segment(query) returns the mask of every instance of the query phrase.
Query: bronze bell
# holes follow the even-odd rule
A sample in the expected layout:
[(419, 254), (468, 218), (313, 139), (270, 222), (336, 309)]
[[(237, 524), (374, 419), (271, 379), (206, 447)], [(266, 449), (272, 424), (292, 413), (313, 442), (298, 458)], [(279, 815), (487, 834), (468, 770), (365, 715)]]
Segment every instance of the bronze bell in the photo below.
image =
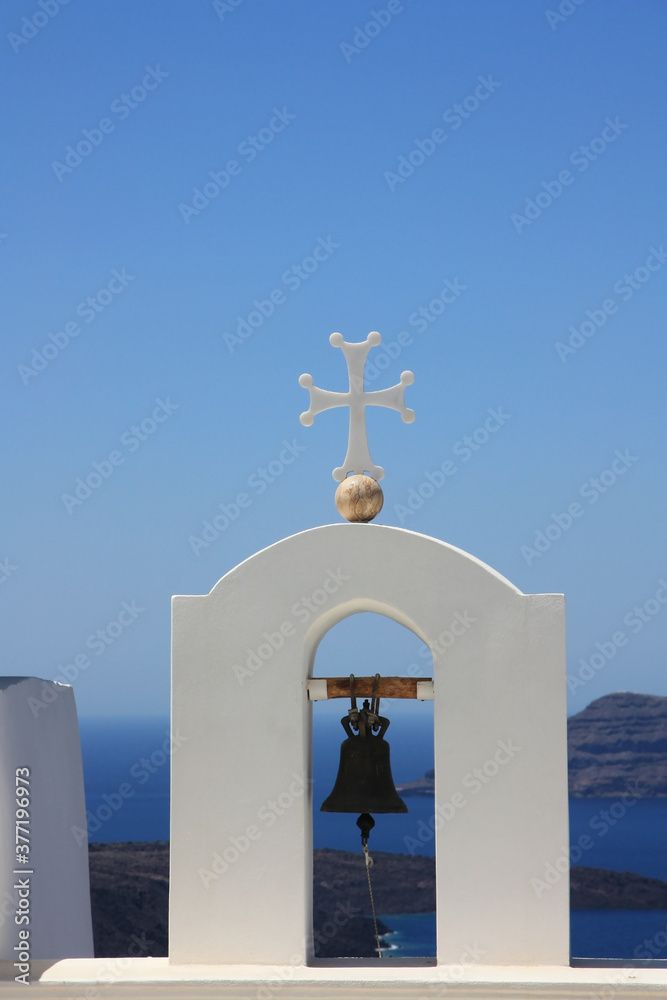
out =
[(374, 697), (372, 708), (366, 700), (362, 709), (357, 710), (353, 692), (353, 679), (351, 678), (352, 707), (341, 722), (349, 737), (341, 744), (339, 771), (332, 791), (321, 807), (321, 811), (351, 813), (408, 813), (407, 807), (396, 791), (390, 767), (390, 746), (383, 738), (390, 723), (388, 719), (377, 714), (379, 700)]

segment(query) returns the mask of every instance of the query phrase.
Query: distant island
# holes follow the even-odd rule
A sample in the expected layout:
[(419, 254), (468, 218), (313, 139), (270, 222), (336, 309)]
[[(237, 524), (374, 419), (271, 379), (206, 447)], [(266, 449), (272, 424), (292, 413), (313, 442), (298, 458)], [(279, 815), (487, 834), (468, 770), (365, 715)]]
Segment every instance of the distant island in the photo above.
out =
[(572, 797), (615, 797), (624, 792), (635, 782), (640, 797), (654, 798), (667, 796), (667, 698), (626, 692), (619, 692), (596, 699), (587, 708), (568, 719), (568, 746), (569, 792)]
[[(96, 957), (155, 957), (168, 955), (169, 842), (89, 844), (92, 916)], [(364, 861), (362, 853), (322, 849), (314, 851), (314, 946), (317, 957), (352, 957), (371, 958), (376, 955)], [(667, 910), (667, 882), (632, 873), (574, 866), (570, 871), (571, 908)], [(378, 913), (419, 913), (435, 911), (435, 860), (431, 857), (374, 852), (373, 886)], [(391, 930), (380, 922), (381, 934)]]
[[(631, 788), (642, 798), (667, 797), (667, 697), (618, 692), (596, 699), (582, 711), (568, 719), (568, 753), (569, 793), (571, 797), (616, 797)], [(434, 770), (428, 770), (422, 778), (396, 786), (400, 796), (434, 796)]]
[(434, 797), (435, 793), (435, 772), (433, 768), (425, 772), (424, 776), (413, 781), (396, 785), (396, 789), (399, 795), (403, 797), (415, 796), (428, 797)]

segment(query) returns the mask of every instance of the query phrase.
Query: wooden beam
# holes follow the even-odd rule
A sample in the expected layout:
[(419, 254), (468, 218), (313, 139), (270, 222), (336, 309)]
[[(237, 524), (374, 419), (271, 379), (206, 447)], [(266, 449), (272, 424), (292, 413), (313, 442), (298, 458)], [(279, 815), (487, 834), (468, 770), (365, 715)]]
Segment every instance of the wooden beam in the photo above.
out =
[[(433, 700), (433, 679), (426, 678), (385, 677), (380, 678), (378, 685), (378, 696), (382, 699), (398, 698), (405, 699)], [(308, 692), (310, 701), (350, 697), (350, 680), (348, 676), (332, 678), (312, 678), (308, 680)], [(356, 699), (372, 698), (374, 677), (355, 677), (354, 686)]]

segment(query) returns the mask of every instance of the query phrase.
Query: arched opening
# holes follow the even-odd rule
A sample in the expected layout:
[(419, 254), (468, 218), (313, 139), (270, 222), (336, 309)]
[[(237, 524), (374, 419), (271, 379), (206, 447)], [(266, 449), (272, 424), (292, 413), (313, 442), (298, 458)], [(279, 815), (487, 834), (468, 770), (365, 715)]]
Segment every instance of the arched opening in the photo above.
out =
[[(394, 782), (409, 811), (403, 814), (377, 813), (368, 845), (373, 862), (371, 877), (383, 958), (399, 962), (436, 959), (433, 702), (410, 699), (382, 699), (379, 713), (391, 720), (387, 734)], [(340, 720), (348, 714), (349, 697), (313, 702), (312, 753), (313, 795), (313, 955), (320, 960), (355, 958), (378, 959), (365, 860), (355, 814), (319, 811), (333, 787), (339, 767), (340, 745), (347, 737)], [(318, 647), (313, 670), (313, 677), (374, 676), (433, 678), (433, 662), (430, 650), (412, 631), (379, 613), (361, 612), (342, 619), (325, 634)], [(364, 699), (357, 698), (359, 709)]]

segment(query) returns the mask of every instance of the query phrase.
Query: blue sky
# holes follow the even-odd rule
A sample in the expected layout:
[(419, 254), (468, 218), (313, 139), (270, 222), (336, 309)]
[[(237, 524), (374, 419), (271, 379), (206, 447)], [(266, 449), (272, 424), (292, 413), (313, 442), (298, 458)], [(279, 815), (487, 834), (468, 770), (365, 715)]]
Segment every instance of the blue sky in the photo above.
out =
[[(418, 416), (410, 426), (388, 411), (368, 413), (371, 454), (386, 470), (384, 508), (378, 520), (445, 539), (489, 563), (526, 593), (565, 592), (568, 602), (569, 710), (578, 711), (597, 696), (620, 689), (667, 695), (665, 489), (664, 317), (667, 294), (667, 214), (664, 163), (667, 10), (659, 1), (594, 3), (490, 2), (203, 2), (199, 4), (8, 0), (1, 13), (4, 158), (0, 250), (4, 283), (2, 397), (4, 408), (0, 597), (5, 672), (54, 678), (69, 664), (80, 715), (168, 712), (170, 595), (207, 592), (223, 574), (255, 551), (298, 530), (336, 521), (331, 471), (344, 457), (348, 417), (341, 411), (320, 415), (309, 429), (297, 421), (308, 402), (297, 376), (307, 370), (323, 388), (346, 389), (346, 365), (327, 340), (333, 330), (356, 342), (377, 329), (394, 357), (370, 387), (392, 385), (406, 367), (416, 374), (405, 400)], [(342, 623), (323, 642), (317, 668), (325, 673), (342, 652), (373, 650), (382, 673), (400, 673), (420, 658), (418, 640), (391, 623), (360, 617)], [(204, 524), (243, 491), (252, 501), (217, 538), (194, 552)], [(457, 470), (415, 511), (407, 500), (448, 459)], [(288, 441), (296, 455), (261, 493), (257, 478)], [(504, 414), (485, 435), (489, 410)], [(89, 497), (76, 484), (95, 473)]]

